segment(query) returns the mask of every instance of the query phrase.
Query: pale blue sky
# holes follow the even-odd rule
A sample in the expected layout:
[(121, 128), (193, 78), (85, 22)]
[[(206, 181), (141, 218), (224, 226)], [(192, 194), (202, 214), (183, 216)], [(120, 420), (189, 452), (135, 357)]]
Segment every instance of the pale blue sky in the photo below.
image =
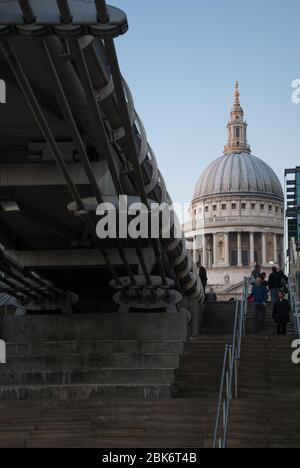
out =
[(184, 203), (191, 201), (195, 184), (203, 169), (211, 162), (222, 154), (226, 139), (226, 127), (233, 101), (234, 81), (239, 80), (242, 105), (249, 125), (248, 136), (253, 154), (269, 163), (283, 181), (284, 168), (300, 165), (300, 141), (299, 136), (300, 106), (291, 102), (291, 82), (300, 77), (299, 30), (300, 0), (110, 0), (109, 3), (126, 10), (130, 28), (127, 34), (117, 39), (116, 43), (122, 71), (132, 90), (137, 110), (144, 122), (150, 143), (155, 151), (160, 168), (166, 180), (168, 189), (174, 201)]

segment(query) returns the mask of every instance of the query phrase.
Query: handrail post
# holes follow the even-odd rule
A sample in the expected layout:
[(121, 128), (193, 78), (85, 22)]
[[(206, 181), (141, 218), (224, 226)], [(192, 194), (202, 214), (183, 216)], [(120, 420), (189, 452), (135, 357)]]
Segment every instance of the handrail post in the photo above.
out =
[(292, 282), (290, 277), (289, 279), (288, 286), (290, 303), (292, 315), (293, 315), (293, 322), (295, 330), (297, 334), (298, 338), (300, 338), (300, 322), (299, 311), (295, 295), (295, 291), (292, 286)]
[[(228, 354), (228, 345), (226, 345), (225, 348), (223, 364), (223, 368), (221, 377), (221, 381), (219, 394), (218, 407), (215, 426), (213, 445), (213, 449), (217, 447), (217, 439), (219, 435), (219, 429), (222, 407), (224, 413), (224, 405), (223, 398), (225, 379), (226, 370)], [(225, 424), (225, 420), (224, 418), (223, 424)]]
[(226, 374), (226, 398), (229, 399), (230, 399), (230, 395), (229, 380), (230, 380), (229, 377), (229, 371), (227, 371)]
[(229, 346), (229, 351), (228, 355), (229, 363), (229, 369), (227, 372), (227, 396), (229, 400), (232, 400), (232, 390), (231, 386), (230, 377), (232, 371), (231, 367), (232, 365), (233, 351), (233, 347), (231, 346)]
[(235, 363), (235, 398), (237, 401), (238, 397), (238, 361), (236, 358)]
[(226, 424), (226, 400), (224, 400), (223, 403), (223, 430), (225, 430)]

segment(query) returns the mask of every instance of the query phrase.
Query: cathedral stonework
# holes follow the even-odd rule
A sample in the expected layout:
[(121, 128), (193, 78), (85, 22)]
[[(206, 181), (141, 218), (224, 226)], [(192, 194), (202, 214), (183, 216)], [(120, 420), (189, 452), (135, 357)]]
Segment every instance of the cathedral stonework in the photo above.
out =
[(284, 267), (284, 198), (282, 186), (275, 172), (262, 160), (252, 155), (247, 139), (247, 124), (244, 118), (244, 112), (240, 104), (238, 82), (236, 84), (234, 104), (228, 125), (228, 141), (222, 156), (207, 167), (202, 174), (196, 186), (190, 209), (190, 223), (185, 225), (184, 229), (189, 249), (193, 251), (194, 262), (200, 262), (208, 271), (209, 285), (214, 287), (220, 298), (233, 297), (240, 294), (243, 278), (254, 268), (255, 264), (260, 264), (265, 272), (269, 274), (273, 266)]

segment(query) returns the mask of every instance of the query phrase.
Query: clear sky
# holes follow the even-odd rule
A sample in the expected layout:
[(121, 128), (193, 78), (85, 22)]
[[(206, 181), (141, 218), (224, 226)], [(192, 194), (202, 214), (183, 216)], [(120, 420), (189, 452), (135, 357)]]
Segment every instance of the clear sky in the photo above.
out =
[(300, 117), (300, 105), (292, 104), (292, 80), (300, 78), (300, 27), (300, 0), (111, 0), (107, 2), (126, 10), (130, 28), (127, 34), (117, 39), (116, 43), (122, 71), (132, 90), (137, 110), (145, 125), (149, 141), (157, 156), (159, 167), (165, 178), (169, 192), (175, 202), (186, 203), (191, 201), (195, 184), (203, 169), (211, 162), (222, 154), (226, 139), (226, 127), (233, 101), (234, 83), (237, 79), (240, 83), (241, 103), (249, 125), (248, 138), (253, 154), (265, 160), (276, 172), (283, 182), (284, 168), (300, 165), (300, 137), (299, 133)]

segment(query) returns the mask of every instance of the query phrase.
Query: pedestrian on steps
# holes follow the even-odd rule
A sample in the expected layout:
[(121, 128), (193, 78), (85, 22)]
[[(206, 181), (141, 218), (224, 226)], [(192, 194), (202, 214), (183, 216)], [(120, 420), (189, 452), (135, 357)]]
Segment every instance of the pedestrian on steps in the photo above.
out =
[(262, 281), (262, 283), (267, 289), (269, 284), (268, 281), (266, 280), (266, 276), (267, 276), (265, 272), (264, 271), (261, 275)]
[(199, 269), (199, 276), (205, 293), (208, 282), (207, 272), (205, 268), (202, 266), (200, 262), (199, 263), (198, 261), (197, 266)]
[(277, 325), (277, 334), (279, 335), (283, 335), (283, 336), (287, 334), (287, 324), (289, 323), (290, 319), (290, 311), (291, 311), (289, 302), (285, 299), (285, 296), (283, 292), (279, 290), (277, 300), (274, 305), (273, 314), (273, 319), (274, 321)]
[(253, 286), (257, 285), (256, 284), (256, 280), (260, 275), (261, 277), (261, 267), (260, 265), (256, 265), (254, 270), (252, 271), (250, 280), (250, 284)]
[(282, 287), (282, 279), (276, 267), (274, 267), (273, 266), (271, 275), (269, 277), (269, 288), (271, 295), (272, 302), (276, 302), (278, 294)]
[(206, 302), (211, 303), (213, 303), (217, 302), (217, 296), (213, 288), (210, 288), (210, 289), (207, 295), (206, 296)]
[(281, 270), (280, 269), (279, 274), (281, 278), (281, 291), (285, 292), (284, 293), (284, 294), (288, 294), (288, 278), (285, 274), (283, 270)]
[(255, 326), (254, 333), (257, 334), (260, 330), (264, 328), (265, 323), (266, 305), (268, 298), (268, 291), (266, 287), (262, 283), (262, 279), (259, 275), (256, 280), (256, 284), (253, 289), (253, 294), (255, 309)]

